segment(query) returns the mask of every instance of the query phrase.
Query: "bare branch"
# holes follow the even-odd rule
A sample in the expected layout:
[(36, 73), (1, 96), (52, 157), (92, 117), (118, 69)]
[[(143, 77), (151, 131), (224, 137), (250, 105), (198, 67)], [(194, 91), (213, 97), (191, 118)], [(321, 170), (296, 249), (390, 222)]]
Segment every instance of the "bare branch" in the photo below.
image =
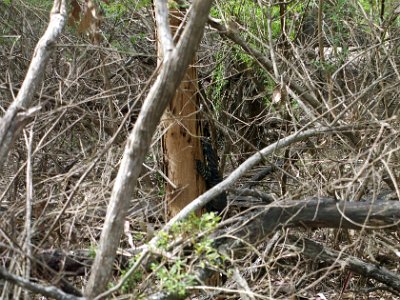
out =
[(23, 112), (31, 106), (33, 97), (40, 83), (47, 64), (54, 49), (56, 41), (60, 35), (66, 22), (67, 14), (66, 0), (55, 0), (53, 6), (50, 17), (50, 21), (46, 31), (36, 46), (31, 62), (24, 80), (16, 98), (7, 110), (0, 122), (0, 168), (5, 161), (14, 141), (20, 130), (25, 125), (18, 117), (19, 113)]
[[(29, 139), (24, 131), (25, 140), (27, 147), (27, 157), (26, 180), (27, 190), (26, 197), (26, 217), (25, 221), (26, 239), (24, 245), (27, 255), (25, 270), (25, 275), (28, 280), (31, 273), (31, 262), (28, 257), (32, 257), (32, 244), (31, 246), (32, 240), (31, 241), (32, 233), (32, 210), (33, 190), (32, 167), (32, 150), (33, 134), (33, 130), (34, 129), (30, 128), (29, 133)], [(27, 290), (24, 295), (25, 299), (29, 299), (29, 294)]]
[[(358, 230), (365, 229), (377, 229), (398, 230), (400, 226), (400, 202), (394, 201), (357, 202), (337, 201), (331, 198), (322, 198), (294, 201), (296, 200), (277, 201), (265, 207), (243, 215), (236, 223), (238, 225), (237, 230), (230, 228), (229, 233), (244, 239), (251, 243), (256, 243), (264, 239), (269, 234), (282, 227), (294, 227), (305, 226), (311, 228), (335, 228), (354, 229)], [(229, 243), (228, 249), (233, 250), (233, 243)], [(217, 244), (225, 244), (227, 241), (222, 241)]]
[(44, 286), (40, 284), (30, 282), (30, 281), (24, 278), (10, 273), (0, 267), (0, 278), (4, 279), (17, 285), (21, 287), (29, 290), (35, 293), (39, 293), (45, 296), (61, 300), (84, 300), (85, 298), (75, 296), (68, 294), (53, 286)]
[(159, 44), (161, 47), (164, 59), (167, 59), (172, 52), (174, 48), (173, 38), (170, 30), (168, 13), (169, 15), (168, 5), (167, 1), (159, 0), (154, 0), (155, 10), (155, 15), (157, 27), (157, 35), (159, 38)]

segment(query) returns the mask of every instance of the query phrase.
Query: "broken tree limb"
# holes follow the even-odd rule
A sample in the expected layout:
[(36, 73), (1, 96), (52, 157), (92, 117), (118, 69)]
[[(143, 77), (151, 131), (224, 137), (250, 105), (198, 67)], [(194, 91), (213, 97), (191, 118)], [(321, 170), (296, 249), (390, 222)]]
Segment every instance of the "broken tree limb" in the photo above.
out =
[(302, 254), (310, 259), (321, 260), (328, 263), (337, 264), (367, 278), (371, 278), (386, 285), (396, 291), (400, 293), (400, 275), (396, 273), (392, 272), (381, 266), (364, 261), (358, 258), (339, 251), (337, 251), (309, 239), (298, 239), (290, 235), (289, 239), (294, 245), (300, 249)]
[[(235, 224), (238, 224), (236, 229), (229, 227), (229, 234), (253, 244), (264, 240), (270, 234), (283, 227), (331, 228), (356, 229), (356, 230), (367, 229), (379, 229), (396, 230), (400, 229), (400, 201), (355, 202), (337, 201), (332, 198), (324, 197), (306, 200), (296, 200), (279, 201), (245, 214), (239, 218)], [(225, 239), (217, 242), (218, 246), (222, 246), (227, 243), (230, 250), (234, 251), (234, 245)], [(221, 232), (216, 235), (224, 235)]]

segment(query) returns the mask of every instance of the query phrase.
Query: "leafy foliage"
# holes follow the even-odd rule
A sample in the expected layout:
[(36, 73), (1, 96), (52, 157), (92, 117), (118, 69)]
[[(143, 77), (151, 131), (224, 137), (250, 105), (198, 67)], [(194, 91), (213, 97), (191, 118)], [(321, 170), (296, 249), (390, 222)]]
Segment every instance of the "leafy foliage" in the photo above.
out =
[(212, 212), (206, 213), (199, 217), (193, 214), (187, 219), (173, 225), (169, 233), (162, 231), (158, 232), (158, 238), (157, 249), (164, 251), (170, 251), (172, 244), (177, 240), (184, 238), (185, 242), (185, 247), (194, 247), (194, 257), (182, 257), (171, 261), (165, 258), (161, 263), (152, 263), (152, 269), (160, 283), (160, 288), (181, 296), (185, 295), (188, 287), (196, 283), (196, 277), (191, 272), (196, 266), (202, 268), (210, 267), (221, 268), (225, 260), (224, 256), (217, 252), (213, 245), (213, 240), (208, 237), (216, 228), (221, 218)]
[[(130, 276), (127, 279), (124, 283), (122, 287), (122, 292), (125, 293), (131, 292), (136, 285), (143, 279), (143, 273), (141, 270), (137, 270)], [(135, 263), (138, 258), (137, 255), (134, 259), (130, 260), (129, 265), (127, 268), (127, 269), (121, 271), (121, 276), (124, 277), (128, 271)]]
[(152, 268), (156, 276), (160, 282), (160, 288), (169, 292), (169, 293), (176, 294), (182, 296), (186, 294), (187, 288), (195, 283), (195, 276), (188, 273), (188, 267), (184, 265), (183, 260), (177, 260), (171, 265), (167, 266), (159, 266), (153, 263)]

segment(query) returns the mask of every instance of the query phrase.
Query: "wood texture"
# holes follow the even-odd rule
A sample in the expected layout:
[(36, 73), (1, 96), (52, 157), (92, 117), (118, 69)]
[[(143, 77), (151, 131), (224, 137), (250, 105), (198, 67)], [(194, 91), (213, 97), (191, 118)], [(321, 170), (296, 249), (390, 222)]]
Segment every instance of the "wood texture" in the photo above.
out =
[[(165, 199), (167, 203), (168, 213), (170, 217), (175, 215), (180, 211), (189, 203), (200, 195), (205, 191), (205, 184), (202, 178), (198, 173), (196, 169), (196, 160), (202, 160), (202, 154), (200, 142), (201, 130), (197, 112), (199, 107), (198, 92), (198, 86), (197, 82), (198, 78), (197, 71), (193, 64), (188, 67), (184, 78), (176, 92), (174, 99), (169, 105), (162, 119), (162, 123), (165, 130), (163, 137), (163, 148), (165, 173), (174, 186), (167, 182)], [(170, 25), (172, 33), (175, 34), (180, 26), (183, 15), (181, 11), (175, 10), (170, 12)]]

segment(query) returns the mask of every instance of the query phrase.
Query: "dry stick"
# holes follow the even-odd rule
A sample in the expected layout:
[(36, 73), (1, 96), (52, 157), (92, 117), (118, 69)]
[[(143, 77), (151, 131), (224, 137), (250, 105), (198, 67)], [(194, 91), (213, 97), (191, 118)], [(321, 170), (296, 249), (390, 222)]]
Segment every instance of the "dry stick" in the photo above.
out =
[(7, 110), (0, 122), (0, 170), (6, 159), (14, 141), (19, 131), (24, 125), (25, 117), (19, 118), (20, 113), (30, 108), (36, 90), (41, 83), (43, 73), (54, 49), (55, 43), (62, 31), (66, 22), (67, 15), (66, 0), (55, 0), (50, 15), (50, 21), (46, 30), (36, 47), (31, 62), (24, 80), (16, 98)]
[[(26, 233), (25, 244), (24, 246), (27, 254), (25, 272), (25, 276), (29, 281), (31, 272), (31, 263), (30, 258), (32, 255), (31, 234), (32, 226), (31, 222), (32, 212), (33, 189), (32, 174), (32, 153), (33, 131), (33, 127), (31, 127), (29, 131), (29, 138), (24, 131), (25, 140), (27, 148), (27, 155), (26, 178), (26, 206), (25, 227)], [(31, 298), (30, 297), (28, 290), (25, 290), (24, 298), (27, 300)]]
[(237, 284), (245, 293), (243, 293), (239, 291), (240, 297), (245, 300), (254, 300), (256, 299), (252, 293), (252, 292), (247, 282), (241, 275), (238, 269), (236, 268), (235, 267), (232, 276), (234, 280)]
[(35, 293), (39, 293), (47, 297), (53, 298), (59, 300), (85, 300), (85, 298), (75, 296), (68, 294), (53, 286), (44, 286), (40, 284), (30, 282), (30, 281), (24, 278), (10, 273), (0, 267), (0, 278), (4, 279), (23, 288), (31, 291)]
[[(267, 7), (267, 22), (268, 36), (268, 40), (270, 49), (270, 53), (273, 70), (273, 73), (276, 79), (280, 78), (279, 77), (279, 73), (276, 60), (274, 46), (272, 32), (272, 16), (271, 18), (272, 12), (271, 1), (269, 1)], [(283, 28), (280, 29), (283, 30)]]
[(174, 97), (176, 90), (183, 78), (186, 70), (196, 51), (202, 37), (212, 2), (211, 0), (195, 0), (191, 6), (190, 15), (188, 22), (176, 46), (170, 55), (164, 58), (160, 73), (145, 100), (133, 130), (129, 136), (113, 189), (100, 241), (100, 247), (95, 259), (85, 293), (90, 299), (99, 294), (105, 289), (110, 277), (113, 264), (120, 239), (123, 232), (123, 223), (129, 207), (131, 197), (134, 191), (136, 181), (140, 174), (142, 164), (150, 146), (152, 137), (163, 113), (168, 104)]
[(318, 29), (317, 27), (318, 33), (318, 37), (319, 57), (321, 64), (323, 64), (325, 59), (324, 54), (323, 34), (323, 29), (322, 25), (323, 21), (323, 0), (319, 0), (318, 9)]

